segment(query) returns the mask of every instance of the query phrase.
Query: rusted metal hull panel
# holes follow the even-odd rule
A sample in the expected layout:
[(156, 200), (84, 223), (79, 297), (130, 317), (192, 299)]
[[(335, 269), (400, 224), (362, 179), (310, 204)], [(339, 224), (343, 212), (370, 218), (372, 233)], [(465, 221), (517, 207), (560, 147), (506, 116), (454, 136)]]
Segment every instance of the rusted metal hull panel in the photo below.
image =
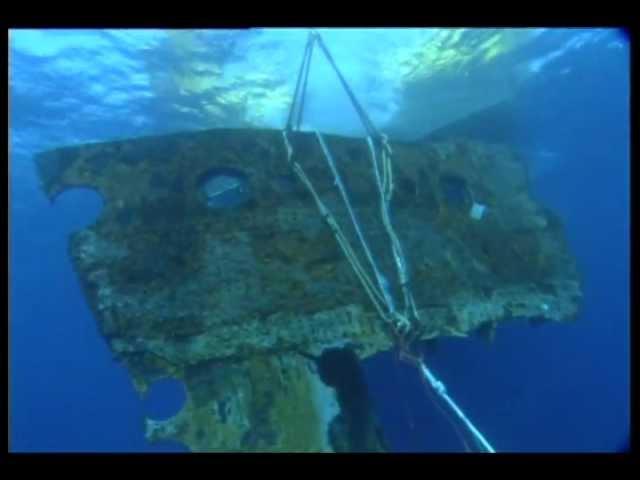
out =
[[(229, 130), (224, 129), (64, 148), (42, 154), (37, 159), (43, 190), (52, 200), (65, 189), (82, 186), (95, 189), (104, 197), (104, 209), (95, 224), (71, 236), (70, 253), (87, 298), (114, 353), (129, 367), (136, 383), (142, 391), (149, 380), (169, 375), (185, 380), (189, 390), (198, 389), (186, 372), (203, 365), (220, 364), (234, 372), (253, 359), (290, 358), (298, 353), (319, 355), (329, 347), (349, 345), (362, 358), (391, 347), (393, 341), (373, 310), (310, 196), (288, 168), (281, 132), (270, 130)], [(421, 316), (422, 339), (446, 335), (464, 335), (514, 317), (529, 317), (563, 321), (576, 317), (581, 297), (580, 280), (556, 215), (535, 203), (530, 195), (525, 167), (511, 151), (503, 147), (464, 142), (432, 144), (394, 144), (394, 177), (393, 220), (410, 263), (412, 287)], [(362, 225), (385, 274), (393, 281), (394, 271), (387, 238), (380, 220), (379, 202), (365, 142), (358, 139), (328, 136), (326, 140), (336, 159)], [(356, 247), (355, 236), (315, 136), (297, 133), (292, 139), (296, 160), (302, 165)], [(198, 439), (186, 442), (196, 449), (226, 448), (211, 436)], [(309, 372), (305, 385), (312, 384), (318, 374)], [(272, 449), (286, 448), (273, 437)], [(307, 394), (299, 396), (298, 404), (311, 401)], [(229, 209), (215, 203), (226, 197)], [(264, 385), (277, 385), (270, 377)], [(268, 441), (255, 448), (268, 449)], [(246, 416), (237, 424), (251, 423)], [(234, 448), (243, 450), (239, 439)], [(242, 438), (237, 431), (230, 438)]]

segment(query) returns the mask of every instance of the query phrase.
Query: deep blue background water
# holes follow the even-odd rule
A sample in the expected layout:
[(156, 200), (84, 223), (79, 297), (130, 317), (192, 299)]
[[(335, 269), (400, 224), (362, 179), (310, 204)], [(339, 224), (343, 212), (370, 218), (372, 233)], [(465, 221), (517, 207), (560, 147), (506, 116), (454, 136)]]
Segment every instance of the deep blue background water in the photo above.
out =
[[(562, 57), (572, 72), (536, 81), (523, 92), (516, 103), (517, 119), (513, 141), (528, 149), (533, 144), (558, 154), (563, 161), (550, 172), (535, 179), (534, 190), (537, 198), (557, 212), (565, 222), (568, 239), (584, 276), (584, 308), (576, 323), (533, 327), (523, 322), (502, 326), (492, 345), (478, 338), (440, 340), (437, 347), (426, 352), (427, 363), (448, 387), (449, 392), (499, 451), (612, 451), (627, 440), (629, 421), (629, 84), (628, 50), (593, 47)], [(99, 213), (102, 201), (92, 192), (74, 191), (63, 195), (51, 206), (40, 192), (16, 188), (17, 182), (36, 184), (33, 171), (11, 168), (10, 286), (10, 439), (12, 451), (182, 451), (176, 444), (148, 445), (143, 436), (143, 415), (161, 418), (176, 412), (184, 396), (178, 385), (159, 384), (143, 402), (137, 397), (126, 371), (113, 360), (81, 293), (67, 253), (68, 234), (91, 223)], [(375, 407), (393, 451), (464, 451), (461, 444), (426, 394), (415, 369), (398, 362), (391, 352), (369, 359), (364, 366)]]

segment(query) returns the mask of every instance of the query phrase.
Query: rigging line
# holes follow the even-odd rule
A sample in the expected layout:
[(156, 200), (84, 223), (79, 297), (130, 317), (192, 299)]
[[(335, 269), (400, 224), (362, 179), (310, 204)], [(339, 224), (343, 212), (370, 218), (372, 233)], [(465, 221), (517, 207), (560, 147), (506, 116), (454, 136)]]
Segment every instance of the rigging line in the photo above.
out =
[[(296, 88), (297, 93), (302, 84), (306, 91), (312, 41), (316, 39), (337, 74), (369, 134), (367, 138), (374, 170), (377, 177), (377, 185), (381, 199), (381, 208), (382, 220), (390, 238), (391, 246), (405, 300), (405, 316), (395, 312), (385, 279), (378, 270), (354, 215), (347, 195), (330, 153), (320, 133), (316, 131), (316, 135), (350, 215), (359, 237), (376, 275), (381, 292), (377, 292), (372, 283), (333, 216), (323, 203), (301, 166), (291, 158), (293, 151), (287, 137), (287, 131), (291, 130), (292, 113), (300, 95), (295, 95), (289, 118), (289, 122), (283, 132), (288, 162), (313, 196), (322, 216), (327, 222), (333, 232), (335, 237), (382, 319), (393, 324), (397, 333), (402, 334), (398, 342), (403, 343), (404, 334), (411, 330), (412, 324), (409, 320), (409, 312), (412, 311), (415, 320), (419, 318), (417, 309), (409, 287), (404, 254), (390, 219), (389, 206), (393, 191), (393, 181), (391, 161), (391, 149), (387, 141), (387, 137), (379, 134), (354, 96), (319, 35), (311, 31)], [(483, 451), (494, 453), (492, 447), (448, 395), (444, 384), (434, 377), (421, 358), (413, 355), (405, 348), (404, 353), (414, 361), (430, 394), (438, 394), (436, 404), (440, 409), (439, 400), (443, 400), (472, 435), (477, 446)], [(372, 138), (381, 142), (381, 166), (377, 164)], [(448, 416), (447, 412), (442, 411), (451, 422), (467, 449), (469, 448), (456, 423)], [(381, 293), (385, 303), (390, 313), (385, 315), (380, 304), (375, 301), (380, 299)], [(301, 118), (302, 112), (298, 111), (298, 128)]]
[(388, 311), (391, 315), (395, 310), (392, 299), (388, 294), (388, 290), (385, 285), (385, 281), (377, 266), (370, 249), (354, 213), (347, 193), (332, 156), (321, 134), (316, 131), (316, 135), (320, 144), (330, 169), (334, 176), (336, 185), (342, 197), (356, 232), (364, 251), (378, 282), (379, 288), (383, 293)]
[(297, 100), (300, 93), (301, 84), (304, 70), (305, 66), (309, 59), (309, 54), (311, 46), (313, 40), (311, 35), (307, 40), (303, 57), (300, 67), (297, 79), (291, 106), (286, 126), (286, 129), (290, 130), (293, 122), (294, 112), (295, 109), (298, 104)]
[(321, 37), (316, 31), (311, 34), (316, 36), (319, 45), (328, 60), (336, 73), (342, 85), (352, 102), (367, 132), (367, 135), (373, 137), (377, 140), (380, 140), (381, 136), (358, 101), (336, 64), (332, 56)]
[(426, 366), (422, 358), (417, 358), (418, 366), (424, 378), (429, 381), (429, 383), (436, 393), (446, 402), (448, 407), (453, 411), (465, 427), (473, 436), (475, 443), (484, 451), (490, 453), (496, 453), (493, 448), (471, 422), (446, 392), (446, 389), (443, 383), (436, 379)]
[(457, 437), (463, 444), (466, 452), (473, 452), (458, 424), (453, 417), (451, 413), (447, 411), (441, 403), (439, 398), (433, 390), (433, 387), (429, 383), (424, 376), (420, 375), (421, 382), (427, 395), (431, 401), (453, 429)]
[(352, 248), (334, 217), (322, 201), (306, 174), (300, 165), (292, 159), (293, 150), (290, 144), (285, 130), (282, 132), (288, 156), (288, 161), (299, 178), (313, 197), (322, 217), (323, 217), (332, 231), (339, 245), (353, 269), (381, 318), (388, 319), (381, 306), (385, 303), (384, 298), (376, 289), (373, 283), (364, 269)]
[(305, 67), (302, 88), (301, 93), (299, 101), (298, 114), (296, 126), (296, 130), (300, 130), (301, 123), (303, 115), (305, 101), (307, 90), (308, 78), (310, 69), (314, 46), (315, 42), (311, 38), (310, 45), (307, 60)]

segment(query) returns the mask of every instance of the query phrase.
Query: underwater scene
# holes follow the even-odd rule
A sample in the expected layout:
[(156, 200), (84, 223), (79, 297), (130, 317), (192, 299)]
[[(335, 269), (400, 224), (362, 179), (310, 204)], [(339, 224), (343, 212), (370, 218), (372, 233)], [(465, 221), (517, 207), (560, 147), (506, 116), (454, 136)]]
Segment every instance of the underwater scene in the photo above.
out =
[(627, 451), (630, 432), (630, 42), (625, 30), (609, 28), (270, 28), (188, 30), (138, 29), (15, 29), (9, 31), (9, 446), (10, 452), (183, 452), (574, 453)]

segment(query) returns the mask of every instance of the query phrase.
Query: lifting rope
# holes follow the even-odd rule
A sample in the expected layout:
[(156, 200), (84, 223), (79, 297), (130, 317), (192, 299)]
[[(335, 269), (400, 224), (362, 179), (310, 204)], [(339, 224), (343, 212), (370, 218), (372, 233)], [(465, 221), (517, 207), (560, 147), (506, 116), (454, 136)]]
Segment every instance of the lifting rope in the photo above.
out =
[[(472, 436), (480, 451), (494, 453), (494, 449), (449, 396), (443, 383), (437, 379), (427, 367), (422, 358), (412, 354), (405, 340), (418, 329), (419, 314), (411, 291), (405, 256), (399, 239), (392, 225), (390, 213), (390, 204), (393, 192), (392, 150), (386, 136), (377, 130), (351, 90), (319, 34), (312, 30), (307, 41), (286, 126), (282, 132), (287, 154), (287, 160), (293, 171), (311, 194), (322, 217), (328, 225), (381, 319), (391, 326), (401, 347), (403, 355), (417, 366), (425, 382)], [(303, 116), (305, 96), (313, 49), (316, 42), (331, 65), (352, 103), (365, 129), (375, 181), (380, 195), (380, 213), (385, 230), (390, 241), (391, 251), (403, 297), (403, 312), (396, 310), (388, 281), (378, 267), (355, 215), (347, 192), (330, 151), (320, 133), (316, 131), (316, 136), (357, 235), (358, 239), (373, 272), (375, 281), (367, 273), (335, 218), (318, 194), (303, 168), (294, 158), (289, 136), (292, 132), (299, 131)], [(380, 149), (380, 156), (375, 152)]]

